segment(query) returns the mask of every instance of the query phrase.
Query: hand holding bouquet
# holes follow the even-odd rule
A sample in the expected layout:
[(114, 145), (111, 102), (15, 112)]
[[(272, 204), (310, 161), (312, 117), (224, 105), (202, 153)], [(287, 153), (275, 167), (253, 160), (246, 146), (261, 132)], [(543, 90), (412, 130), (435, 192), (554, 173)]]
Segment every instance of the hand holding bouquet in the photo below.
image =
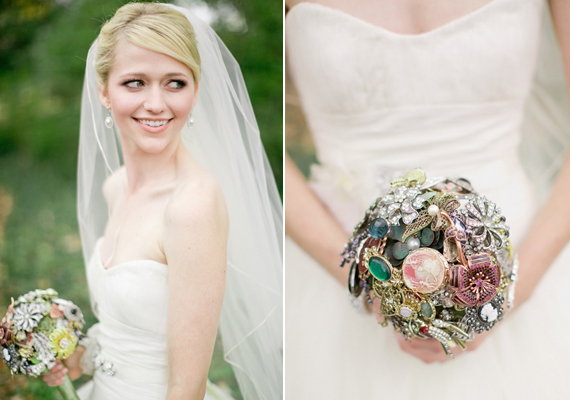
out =
[[(81, 342), (86, 339), (81, 331), (84, 325), (83, 313), (73, 302), (58, 298), (58, 293), (52, 289), (32, 291), (20, 297), (8, 307), (7, 313), (0, 326), (0, 347), (4, 363), (10, 368), (12, 373), (29, 375), (36, 377), (49, 371), (56, 363), (56, 359), (64, 359), (70, 356)], [(68, 376), (65, 382), (57, 387), (65, 400), (79, 399)]]
[(422, 169), (411, 170), (404, 178), (393, 181), (389, 193), (377, 199), (357, 226), (343, 253), (342, 265), (352, 261), (348, 284), (350, 292), (357, 298), (363, 292), (383, 326), (391, 322), (395, 330), (401, 333), (407, 338), (433, 338), (439, 341), (447, 355), (454, 356), (448, 347), (454, 343), (465, 349), (465, 342), (473, 339), (474, 335), (490, 329), (504, 317), (503, 304), (506, 298), (512, 304), (518, 265), (508, 240), (509, 229), (499, 208), (485, 197), (479, 196), (465, 179), (434, 178), (427, 180)]

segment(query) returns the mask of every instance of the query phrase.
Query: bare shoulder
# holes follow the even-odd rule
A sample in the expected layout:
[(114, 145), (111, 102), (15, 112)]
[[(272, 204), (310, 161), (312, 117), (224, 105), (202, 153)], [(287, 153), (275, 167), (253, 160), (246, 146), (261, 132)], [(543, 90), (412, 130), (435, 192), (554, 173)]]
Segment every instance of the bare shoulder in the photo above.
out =
[(194, 231), (196, 227), (201, 230), (204, 234), (210, 233), (227, 235), (229, 220), (227, 208), (223, 192), (219, 183), (215, 177), (205, 170), (201, 170), (199, 174), (182, 182), (174, 191), (165, 211), (165, 225), (168, 231), (174, 230), (180, 232), (181, 228), (184, 231), (188, 229)]
[(337, 4), (339, 0), (285, 0), (285, 4), (289, 11), (294, 7), (301, 3), (314, 3), (323, 5), (329, 7), (336, 8), (340, 5)]
[(326, 0), (285, 0), (285, 4), (289, 11), (294, 7), (301, 3), (322, 3), (322, 2), (326, 3)]
[(303, 0), (285, 0), (286, 7), (290, 10), (291, 8), (295, 6), (300, 2)]
[(123, 166), (116, 170), (113, 174), (106, 178), (103, 185), (103, 194), (108, 205), (112, 206), (116, 202), (120, 195), (125, 192), (126, 188), (127, 182), (126, 168)]

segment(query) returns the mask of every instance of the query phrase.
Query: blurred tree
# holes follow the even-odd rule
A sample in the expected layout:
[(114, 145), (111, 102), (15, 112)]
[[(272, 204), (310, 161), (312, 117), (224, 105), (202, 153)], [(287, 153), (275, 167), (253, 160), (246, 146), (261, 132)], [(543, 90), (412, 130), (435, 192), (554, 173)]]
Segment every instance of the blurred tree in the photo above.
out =
[(24, 53), (20, 51), (32, 42), (38, 29), (46, 23), (49, 22), (55, 13), (62, 6), (51, 0), (10, 0), (4, 1), (0, 7), (0, 74), (12, 69), (20, 67), (26, 64), (28, 60)]
[[(256, 115), (264, 145), (279, 187), (281, 192), (283, 173), (282, 166), (283, 142), (283, 52), (283, 4), (279, 1), (264, 1), (236, 0), (231, 3), (227, 0), (211, 0), (207, 2), (223, 16), (227, 15), (226, 22), (221, 18), (214, 27), (221, 38), (237, 60), (241, 68)], [(243, 24), (236, 23), (231, 11), (232, 7), (240, 13), (245, 20)]]
[[(38, 30), (52, 19), (59, 7), (54, 1), (30, 0), (9, 0), (2, 3), (0, 7), (0, 125), (5, 125), (10, 118), (10, 111), (13, 107), (11, 100), (14, 96), (13, 87), (9, 82), (15, 82), (25, 77), (30, 65), (30, 59), (29, 54), (26, 50), (32, 42)], [(5, 129), (0, 129), (0, 156), (15, 148), (17, 144), (16, 135), (10, 134), (3, 134), (3, 130), (9, 132), (10, 127), (6, 126)]]

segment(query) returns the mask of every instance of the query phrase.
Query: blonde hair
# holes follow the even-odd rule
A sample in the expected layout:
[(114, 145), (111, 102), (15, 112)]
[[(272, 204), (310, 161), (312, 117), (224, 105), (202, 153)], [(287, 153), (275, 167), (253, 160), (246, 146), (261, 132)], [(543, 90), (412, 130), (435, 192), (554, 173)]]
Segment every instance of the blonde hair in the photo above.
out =
[(110, 70), (114, 59), (114, 51), (119, 40), (123, 38), (140, 47), (167, 55), (187, 66), (193, 75), (195, 82), (199, 81), (201, 73), (200, 60), (194, 30), (187, 18), (181, 13), (163, 4), (151, 3), (130, 3), (119, 8), (111, 19), (104, 24), (98, 37), (98, 41), (94, 64), (98, 84), (102, 89), (106, 89)]

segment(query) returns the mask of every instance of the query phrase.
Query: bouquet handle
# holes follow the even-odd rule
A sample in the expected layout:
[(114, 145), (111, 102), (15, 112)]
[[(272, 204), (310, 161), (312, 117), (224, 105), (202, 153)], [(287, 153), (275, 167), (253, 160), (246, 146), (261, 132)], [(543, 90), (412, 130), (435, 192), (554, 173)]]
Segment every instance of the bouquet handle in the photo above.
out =
[(66, 374), (65, 379), (65, 381), (60, 385), (56, 387), (64, 400), (80, 400), (70, 379), (68, 374)]

